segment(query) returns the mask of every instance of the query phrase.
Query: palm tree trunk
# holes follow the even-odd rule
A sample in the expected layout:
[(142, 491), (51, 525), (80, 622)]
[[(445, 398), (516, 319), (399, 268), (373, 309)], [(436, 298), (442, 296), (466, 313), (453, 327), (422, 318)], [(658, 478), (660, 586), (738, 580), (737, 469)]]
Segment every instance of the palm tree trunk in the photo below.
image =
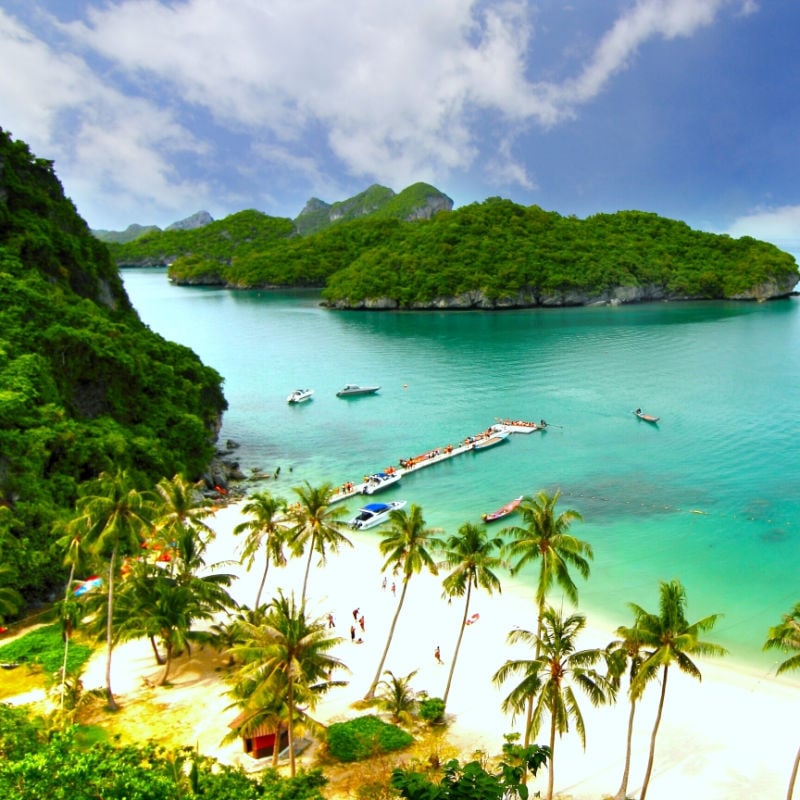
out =
[[(64, 642), (64, 654), (61, 673), (60, 707), (63, 712), (67, 675), (67, 666), (69, 645), (71, 636), (71, 623), (68, 617), (65, 629)], [(71, 594), (71, 589), (74, 578), (75, 565), (74, 562), (71, 566), (67, 584), (64, 603), (65, 605), (65, 613), (69, 613), (66, 607)]]
[(650, 748), (647, 767), (641, 790), (640, 800), (645, 800), (652, 769), (654, 760), (655, 743), (663, 709), (668, 675), (668, 665), (665, 664), (664, 667), (661, 693), (655, 722), (651, 736)]
[(791, 774), (787, 792), (787, 800), (792, 800), (796, 780), (798, 773), (798, 768), (800, 765), (800, 750), (799, 748), (794, 761), (793, 769)]
[(378, 685), (393, 637), (397, 621), (401, 612), (406, 594), (410, 574), (407, 573), (404, 577), (403, 586), (399, 600), (389, 631), (387, 641), (374, 677), (372, 682), (363, 700), (372, 700)]
[(279, 762), (280, 746), (281, 724), (277, 721), (274, 731), (275, 738), (273, 746), (272, 763), (272, 768), (277, 770)]
[(265, 584), (270, 563), (269, 553), (267, 553), (265, 566), (260, 583), (258, 589), (255, 601), (255, 609), (257, 610), (260, 605), (260, 600)]
[(314, 546), (316, 535), (311, 537), (309, 549), (309, 555), (306, 566), (302, 590), (301, 601), (301, 605), (305, 603), (307, 584), (310, 570), (311, 562), (314, 552)]
[(154, 635), (150, 635), (149, 638), (156, 662), (156, 665), (163, 666), (164, 662), (164, 658), (160, 653), (157, 646)]
[(548, 775), (548, 781), (547, 800), (552, 800), (554, 788), (554, 750), (556, 735), (556, 722), (555, 715), (551, 712), (551, 727), (549, 741), (550, 753)]
[(469, 608), (472, 581), (471, 576), (467, 584), (466, 599), (462, 621), (456, 645), (453, 656), (446, 686), (443, 697), (443, 700), (446, 708), (447, 700), (449, 693), (456, 663), (462, 640), (466, 624)]
[[(524, 746), (527, 747), (530, 745), (531, 733), (531, 726), (533, 714), (533, 707), (534, 699), (531, 695), (527, 700), (525, 735), (524, 736)], [(538, 659), (541, 653), (540, 639), (541, 633), (541, 623), (544, 605), (544, 599), (542, 599), (538, 607), (538, 613), (536, 635), (536, 641), (535, 658)]]
[(289, 715), (287, 729), (287, 736), (289, 752), (290, 772), (291, 777), (296, 777), (296, 771), (294, 745), (294, 728), (293, 724), (294, 720), (293, 686), (291, 676), (288, 683), (287, 698), (287, 704)]
[(106, 634), (107, 638), (106, 689), (109, 709), (113, 711), (118, 710), (118, 706), (114, 698), (111, 686), (111, 671), (113, 642), (112, 629), (114, 576), (117, 547), (115, 543), (110, 559), (108, 577), (107, 608)]
[(167, 639), (165, 643), (165, 661), (164, 659), (165, 667), (159, 685), (162, 686), (166, 685), (171, 666), (173, 651), (173, 645), (170, 639)]
[(630, 709), (627, 732), (626, 750), (623, 774), (620, 787), (613, 800), (626, 800), (627, 794), (627, 788), (629, 777), (631, 755), (632, 743), (632, 738), (636, 701), (632, 699), (630, 705)]

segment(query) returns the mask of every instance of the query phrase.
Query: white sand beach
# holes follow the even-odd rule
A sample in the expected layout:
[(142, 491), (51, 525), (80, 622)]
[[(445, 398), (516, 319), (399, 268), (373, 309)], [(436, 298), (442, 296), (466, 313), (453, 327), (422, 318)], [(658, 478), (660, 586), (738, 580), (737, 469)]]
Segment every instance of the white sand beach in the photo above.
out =
[[(648, 796), (652, 800), (683, 798), (729, 800), (784, 797), (798, 738), (796, 720), (800, 714), (800, 681), (779, 680), (768, 674), (753, 674), (723, 659), (698, 662), (703, 674), (702, 684), (672, 669)], [(384, 590), (377, 534), (352, 533), (353, 547), (331, 555), (325, 567), (313, 565), (309, 585), (309, 610), (323, 618), (331, 612), (341, 643), (336, 654), (350, 669), (348, 686), (333, 690), (314, 715), (323, 722), (339, 721), (358, 713), (350, 706), (365, 694), (377, 667), (397, 600), (391, 590), (392, 574)], [(474, 592), (471, 610), (481, 616), (465, 633), (448, 702), (449, 735), (466, 759), (476, 751), (499, 754), (505, 733), (521, 729), (499, 710), (504, 693), (492, 685), (491, 676), (513, 653), (506, 643), (506, 634), (515, 627), (534, 629), (536, 620), (532, 593), (505, 581), (501, 596)], [(462, 599), (449, 604), (441, 597), (441, 579), (423, 573), (413, 577), (385, 667), (401, 677), (418, 669), (411, 686), (432, 696), (442, 696), (463, 610)], [(556, 789), (559, 797), (592, 800), (617, 792), (622, 771), (628, 708), (627, 698), (621, 697), (616, 705), (595, 710), (586, 698), (581, 704), (586, 724), (586, 751), (574, 733), (560, 739), (556, 747)], [(225, 712), (224, 687), (210, 680), (190, 688), (199, 694), (193, 744), (227, 762), (238, 758), (239, 746), (219, 747), (232, 711)], [(115, 652), (113, 678), (115, 691), (123, 695), (141, 684), (143, 676), (158, 677), (148, 642), (123, 645)], [(659, 687), (652, 685), (638, 708), (629, 794), (636, 797), (645, 767)], [(209, 522), (218, 535), (209, 548), (207, 563), (238, 559), (242, 541), (231, 533), (242, 518), (239, 504), (221, 508)], [(265, 592), (269, 598), (279, 589), (299, 594), (306, 560), (301, 557), (285, 568), (271, 568)], [(238, 601), (253, 605), (261, 568), (258, 563), (249, 575), (236, 563), (225, 569), (239, 575), (233, 593)], [(614, 638), (612, 631), (591, 626), (583, 643), (586, 647), (602, 647)], [(87, 687), (103, 685), (103, 658), (98, 654), (84, 680)], [(173, 687), (162, 691), (165, 708), (181, 694), (181, 667), (176, 670)], [(544, 773), (531, 785), (533, 791), (547, 786)], [(364, 641), (360, 645), (350, 642), (350, 625)], [(363, 634), (353, 615), (354, 608), (365, 621)], [(445, 665), (437, 664), (433, 653), (439, 645)], [(547, 735), (543, 730), (536, 740), (545, 744)]]

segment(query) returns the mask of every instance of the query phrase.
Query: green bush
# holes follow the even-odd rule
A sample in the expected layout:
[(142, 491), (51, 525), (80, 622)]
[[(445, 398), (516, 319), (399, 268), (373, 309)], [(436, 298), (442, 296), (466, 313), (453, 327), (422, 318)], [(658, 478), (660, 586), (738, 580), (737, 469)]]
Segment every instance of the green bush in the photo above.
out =
[(328, 747), (331, 754), (340, 761), (349, 762), (360, 760), (376, 755), (401, 749), (413, 743), (413, 737), (398, 727), (384, 722), (371, 714), (347, 722), (331, 724), (328, 729)]
[(421, 718), (430, 724), (438, 723), (444, 721), (445, 704), (442, 698), (430, 697), (421, 701), (419, 705), (419, 714)]

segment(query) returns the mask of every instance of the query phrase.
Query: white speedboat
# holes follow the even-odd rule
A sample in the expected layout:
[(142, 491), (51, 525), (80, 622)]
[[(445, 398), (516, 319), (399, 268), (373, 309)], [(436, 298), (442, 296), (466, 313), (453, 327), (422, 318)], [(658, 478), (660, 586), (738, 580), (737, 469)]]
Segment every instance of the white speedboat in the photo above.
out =
[(387, 503), (370, 503), (361, 508), (358, 512), (347, 524), (354, 529), (361, 530), (371, 528), (387, 521), (391, 512), (402, 508), (406, 505), (406, 501), (401, 500)]
[(501, 443), (507, 440), (509, 436), (508, 431), (493, 431), (491, 435), (485, 436), (475, 441), (472, 445), (472, 449), (477, 451), (491, 447)]
[(286, 401), (290, 404), (298, 404), (308, 400), (312, 397), (314, 390), (312, 389), (296, 389), (289, 394)]
[(371, 495), (388, 487), (400, 481), (402, 473), (395, 471), (390, 472), (382, 472), (371, 475), (365, 479), (361, 494)]
[(338, 397), (356, 396), (374, 394), (382, 387), (378, 386), (362, 386), (355, 384), (346, 384), (343, 388), (336, 393)]

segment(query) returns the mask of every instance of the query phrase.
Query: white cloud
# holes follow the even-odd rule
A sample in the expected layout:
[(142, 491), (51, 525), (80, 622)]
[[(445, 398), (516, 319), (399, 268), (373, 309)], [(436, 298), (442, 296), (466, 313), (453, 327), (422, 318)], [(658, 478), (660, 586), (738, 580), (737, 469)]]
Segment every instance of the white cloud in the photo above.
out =
[(789, 250), (800, 254), (800, 204), (780, 207), (758, 209), (737, 219), (732, 223), (727, 232), (734, 237), (748, 236), (770, 242), (783, 249)]

